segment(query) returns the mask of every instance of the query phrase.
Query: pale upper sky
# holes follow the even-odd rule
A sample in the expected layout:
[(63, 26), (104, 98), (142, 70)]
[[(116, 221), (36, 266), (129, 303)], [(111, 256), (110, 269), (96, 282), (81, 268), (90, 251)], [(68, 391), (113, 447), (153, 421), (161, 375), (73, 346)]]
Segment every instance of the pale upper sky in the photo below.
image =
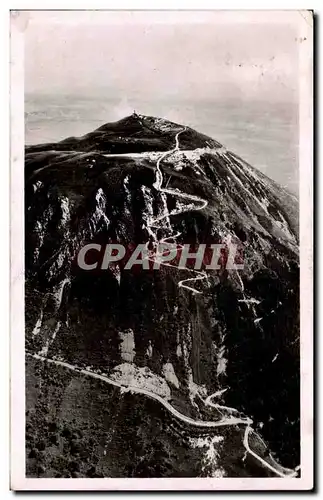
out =
[(188, 12), (81, 12), (26, 12), (25, 51), (25, 92), (84, 95), (98, 95), (106, 93), (117, 98), (132, 97), (156, 100), (170, 98), (202, 100), (216, 99), (224, 96), (249, 100), (297, 101), (299, 24), (304, 21), (298, 12), (281, 12), (260, 11), (251, 13), (214, 11)]

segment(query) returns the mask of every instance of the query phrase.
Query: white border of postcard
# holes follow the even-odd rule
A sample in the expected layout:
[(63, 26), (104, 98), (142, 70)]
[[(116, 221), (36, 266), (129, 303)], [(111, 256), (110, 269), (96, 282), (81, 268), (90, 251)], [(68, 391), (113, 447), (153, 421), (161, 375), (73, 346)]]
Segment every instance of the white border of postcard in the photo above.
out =
[[(313, 20), (312, 13), (308, 11), (299, 11), (300, 64), (299, 68), (300, 82), (300, 142), (299, 147), (300, 157), (300, 251), (301, 273), (300, 281), (301, 315), (301, 478), (157, 478), (139, 479), (135, 478), (117, 479), (109, 478), (97, 479), (25, 478), (25, 363), (24, 330), (24, 134), (24, 12), (11, 12), (11, 81), (10, 96), (11, 144), (10, 156), (11, 168), (10, 204), (11, 212), (11, 310), (10, 314), (11, 330), (11, 460), (11, 489), (16, 490), (124, 490), (166, 490), (200, 490), (279, 490), (309, 490), (313, 488), (313, 267), (313, 102)], [(273, 15), (275, 11), (235, 11), (237, 19), (248, 16), (254, 20), (259, 15)], [(231, 11), (218, 11), (222, 17)]]

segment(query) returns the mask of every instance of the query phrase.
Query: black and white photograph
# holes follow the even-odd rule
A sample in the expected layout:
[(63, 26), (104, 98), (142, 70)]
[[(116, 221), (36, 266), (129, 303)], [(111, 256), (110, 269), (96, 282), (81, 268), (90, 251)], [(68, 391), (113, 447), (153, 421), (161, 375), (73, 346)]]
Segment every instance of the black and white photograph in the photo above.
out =
[(36, 10), (11, 12), (12, 76), (12, 203), (16, 202), (12, 223), (12, 301), (16, 311), (13, 316), (11, 342), (15, 374), (12, 379), (12, 489), (259, 490), (299, 490), (313, 488), (311, 253), (312, 210), (310, 194), (313, 171), (311, 156), (311, 128), (313, 16), (312, 11), (154, 11)]

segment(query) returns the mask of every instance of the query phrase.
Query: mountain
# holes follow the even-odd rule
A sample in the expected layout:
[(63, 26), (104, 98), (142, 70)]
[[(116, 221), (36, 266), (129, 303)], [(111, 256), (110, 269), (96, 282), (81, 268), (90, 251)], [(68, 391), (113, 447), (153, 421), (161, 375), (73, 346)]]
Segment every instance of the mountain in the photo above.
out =
[[(44, 477), (195, 477), (199, 476), (230, 477), (284, 476), (292, 473), (299, 463), (300, 422), (299, 375), (299, 279), (297, 198), (216, 141), (189, 128), (166, 120), (135, 114), (116, 122), (107, 124), (80, 138), (71, 137), (60, 142), (25, 147), (25, 304), (27, 367), (27, 475)], [(243, 254), (243, 269), (213, 269), (196, 272), (192, 267), (167, 266), (125, 269), (124, 263), (117, 262), (105, 269), (83, 270), (78, 264), (78, 253), (87, 244), (120, 244), (130, 252), (139, 244), (152, 246), (167, 239), (181, 248), (185, 243), (196, 249), (201, 244), (236, 244)]]

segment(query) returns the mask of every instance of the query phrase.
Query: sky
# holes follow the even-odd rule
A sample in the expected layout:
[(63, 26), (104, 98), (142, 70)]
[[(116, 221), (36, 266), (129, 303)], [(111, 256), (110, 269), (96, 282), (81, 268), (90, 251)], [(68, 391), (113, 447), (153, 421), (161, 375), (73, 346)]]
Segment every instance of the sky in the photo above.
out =
[(108, 95), (118, 98), (133, 96), (152, 100), (183, 99), (205, 100), (227, 98), (234, 98), (242, 100), (286, 102), (297, 101), (299, 24), (302, 20), (300, 13), (284, 11), (261, 11), (250, 13), (218, 11), (183, 12), (112, 12), (45, 12), (25, 12), (25, 89), (27, 93), (89, 95)]

